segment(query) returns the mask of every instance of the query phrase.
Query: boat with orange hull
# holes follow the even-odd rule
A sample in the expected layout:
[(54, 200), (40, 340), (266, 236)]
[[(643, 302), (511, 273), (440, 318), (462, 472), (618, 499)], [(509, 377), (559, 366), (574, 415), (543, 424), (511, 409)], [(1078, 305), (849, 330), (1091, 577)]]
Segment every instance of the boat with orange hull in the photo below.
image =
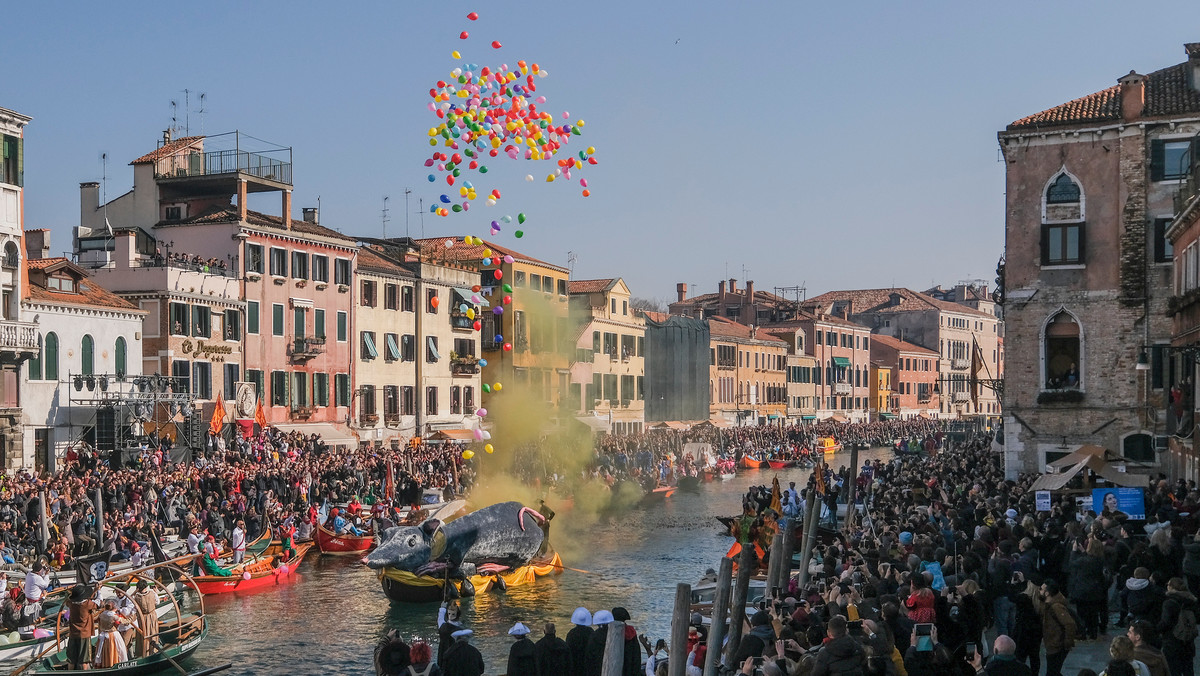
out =
[(641, 500), (642, 504), (654, 504), (663, 502), (672, 495), (678, 489), (673, 486), (661, 486), (646, 493)]
[(755, 459), (749, 456), (743, 456), (740, 462), (742, 467), (746, 469), (761, 469), (766, 463), (766, 461)]
[(816, 450), (826, 454), (832, 454), (841, 451), (844, 446), (832, 437), (822, 437), (817, 440)]
[(320, 524), (316, 529), (314, 538), (318, 549), (322, 554), (341, 555), (362, 555), (369, 551), (374, 545), (374, 533), (368, 533), (361, 536), (356, 536), (349, 533), (340, 535)]
[(274, 547), (258, 560), (246, 562), (232, 568), (230, 576), (208, 575), (194, 577), (196, 586), (203, 595), (239, 592), (248, 592), (288, 583), (296, 579), (296, 569), (314, 544), (306, 542), (295, 544), (296, 554), (286, 561), (281, 561), (281, 553)]

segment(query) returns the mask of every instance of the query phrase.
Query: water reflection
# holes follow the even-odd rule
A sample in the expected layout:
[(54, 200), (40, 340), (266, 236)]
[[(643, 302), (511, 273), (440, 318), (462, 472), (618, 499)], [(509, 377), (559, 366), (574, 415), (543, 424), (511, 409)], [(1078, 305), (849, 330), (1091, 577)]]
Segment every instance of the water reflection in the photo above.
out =
[[(474, 642), (483, 654), (490, 674), (503, 671), (509, 644), (508, 629), (519, 620), (531, 627), (537, 640), (546, 621), (556, 622), (560, 636), (567, 632), (572, 611), (581, 604), (593, 611), (622, 605), (630, 611), (633, 625), (653, 639), (668, 636), (676, 583), (693, 583), (706, 568), (714, 567), (732, 544), (713, 517), (738, 513), (743, 494), (750, 485), (767, 484), (777, 474), (783, 487), (791, 480), (803, 487), (809, 470), (740, 472), (733, 480), (701, 485), (696, 493), (678, 492), (664, 503), (607, 516), (582, 528), (572, 523), (570, 511), (561, 510), (553, 523), (552, 542), (564, 541), (564, 564), (587, 572), (567, 571), (503, 593), (483, 593), (464, 606), (464, 622), (475, 631)], [(288, 585), (252, 594), (211, 596), (205, 600), (210, 617), (210, 635), (191, 663), (192, 668), (234, 662), (233, 674), (373, 674), (372, 655), (375, 642), (392, 627), (409, 637), (421, 637), (436, 645), (437, 604), (393, 604), (384, 596), (375, 574), (352, 558), (313, 555), (302, 564), (299, 575)], [(875, 449), (859, 454), (863, 460), (892, 457), (890, 451)], [(831, 466), (848, 463), (848, 452), (831, 457)]]

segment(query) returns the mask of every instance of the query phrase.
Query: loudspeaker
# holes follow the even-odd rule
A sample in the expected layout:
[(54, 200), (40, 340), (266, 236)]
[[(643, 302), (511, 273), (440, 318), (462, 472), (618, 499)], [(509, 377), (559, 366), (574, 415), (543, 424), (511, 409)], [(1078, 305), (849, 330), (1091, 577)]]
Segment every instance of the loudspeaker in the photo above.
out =
[(196, 449), (203, 449), (208, 425), (201, 412), (197, 410), (186, 420), (186, 442), (189, 447)]
[(114, 408), (109, 407), (97, 409), (97, 413), (95, 429), (96, 435), (96, 448), (100, 450), (113, 451), (116, 447), (116, 412)]

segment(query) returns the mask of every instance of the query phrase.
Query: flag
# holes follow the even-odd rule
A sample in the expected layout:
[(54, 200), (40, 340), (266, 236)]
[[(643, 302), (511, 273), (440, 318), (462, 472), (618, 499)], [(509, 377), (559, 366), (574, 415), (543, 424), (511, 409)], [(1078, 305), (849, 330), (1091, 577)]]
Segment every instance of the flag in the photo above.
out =
[(824, 467), (823, 463), (818, 463), (814, 470), (816, 492), (822, 495), (826, 494), (826, 489), (824, 477)]
[(102, 580), (106, 577), (110, 561), (111, 551), (105, 551), (92, 555), (74, 558), (74, 562), (77, 573), (77, 583), (86, 585)]
[(107, 236), (112, 237), (114, 233), (113, 229), (106, 215), (105, 215), (104, 219), (105, 229)]
[(260, 399), (257, 404), (254, 421), (263, 429), (267, 428), (267, 421), (261, 399)]
[(215, 405), (212, 418), (210, 422), (210, 431), (214, 434), (220, 434), (223, 426), (226, 413), (222, 399), (217, 398)]

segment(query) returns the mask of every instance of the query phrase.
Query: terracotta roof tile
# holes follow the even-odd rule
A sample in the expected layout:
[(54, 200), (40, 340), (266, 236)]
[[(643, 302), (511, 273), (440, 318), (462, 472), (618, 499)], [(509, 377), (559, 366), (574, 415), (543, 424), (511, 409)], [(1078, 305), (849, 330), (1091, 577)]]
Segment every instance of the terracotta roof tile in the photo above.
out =
[(759, 340), (757, 341), (785, 343), (786, 342), (764, 330), (758, 332), (752, 337), (751, 327), (722, 317), (712, 317), (708, 319), (710, 332), (710, 336), (717, 337), (721, 336)]
[(643, 312), (643, 316), (650, 321), (661, 324), (662, 323), (668, 321), (671, 315), (669, 313), (665, 313), (646, 310)]
[[(197, 224), (226, 223), (239, 223), (238, 210), (234, 205), (213, 207), (193, 217), (177, 221), (161, 221), (155, 226), (170, 227)], [(320, 225), (297, 219), (291, 219), (291, 230), (298, 233), (307, 234), (352, 242), (356, 242), (355, 238)], [(248, 210), (246, 221), (249, 225), (283, 230), (283, 221), (281, 217)]]
[(568, 292), (574, 294), (596, 293), (605, 291), (612, 286), (616, 279), (609, 279), (581, 280), (572, 280), (568, 282)]
[(176, 139), (164, 144), (156, 150), (146, 154), (130, 162), (131, 165), (154, 162), (162, 158), (167, 157), (205, 138), (204, 136), (188, 136)]
[[(506, 255), (511, 255), (515, 260), (551, 268), (565, 273), (569, 272), (566, 268), (534, 258), (507, 247), (490, 242), (485, 240), (481, 245), (469, 245), (459, 238), (440, 237), (436, 238), (417, 239), (413, 241), (420, 247), (421, 255), (429, 258), (458, 261), (465, 261), (479, 264), (484, 257), (484, 249), (490, 249), (493, 254)], [(448, 247), (444, 244), (448, 240), (452, 241), (452, 246)]]
[[(1119, 84), (1020, 119), (1008, 125), (1006, 131), (1021, 131), (1030, 128), (1040, 128), (1082, 124), (1120, 121), (1122, 117)], [(1200, 113), (1200, 94), (1189, 82), (1190, 65), (1186, 62), (1150, 73), (1145, 80), (1145, 105), (1142, 118), (1157, 118)], [(1200, 56), (1200, 43), (1190, 43), (1184, 46), (1189, 56)]]
[[(86, 272), (63, 257), (26, 260), (28, 268), (34, 270), (45, 270), (59, 266), (70, 268), (78, 279), (79, 293), (65, 293), (50, 289), (32, 276), (28, 278), (29, 300), (66, 305), (93, 307), (106, 307), (114, 309), (141, 312), (139, 308), (124, 299), (86, 279)], [(43, 274), (35, 277), (42, 278)]]
[[(830, 307), (836, 303), (853, 302), (851, 314), (874, 313), (892, 313), (937, 310), (986, 317), (995, 320), (994, 316), (957, 303), (942, 301), (906, 288), (885, 288), (880, 289), (846, 290), (828, 292), (809, 299), (803, 303), (806, 309)], [(891, 294), (899, 294), (899, 305), (892, 305)]]
[(871, 339), (873, 344), (881, 344), (896, 350), (904, 352), (910, 352), (926, 354), (937, 356), (937, 352), (909, 342), (905, 341), (883, 334), (872, 334)]
[(381, 255), (370, 247), (363, 246), (359, 250), (357, 260), (357, 266), (359, 270), (405, 277), (416, 277), (412, 271), (396, 262)]

